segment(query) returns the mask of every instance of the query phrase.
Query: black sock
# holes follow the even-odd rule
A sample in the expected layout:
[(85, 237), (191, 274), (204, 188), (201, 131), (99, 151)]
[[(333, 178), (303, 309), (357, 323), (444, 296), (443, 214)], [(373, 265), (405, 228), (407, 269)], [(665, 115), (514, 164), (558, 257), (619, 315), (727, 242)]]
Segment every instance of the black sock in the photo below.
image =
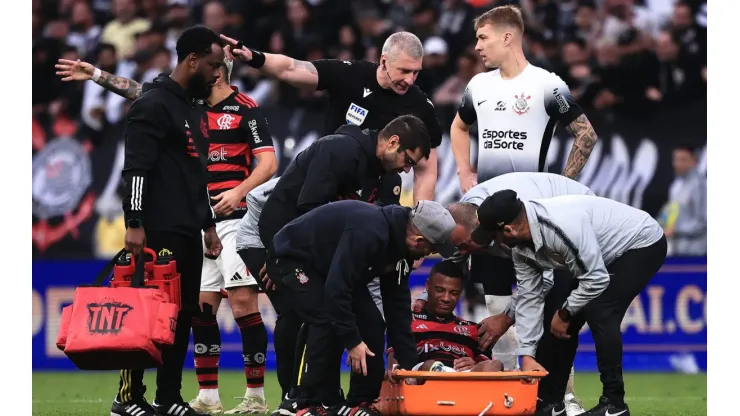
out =
[(194, 359), (197, 378), (200, 390), (213, 389), (218, 389), (218, 366), (220, 357), (221, 343), (220, 333), (216, 317), (210, 304), (202, 304), (203, 311), (199, 312), (193, 319), (192, 331), (194, 346)]
[(247, 383), (247, 389), (252, 388), (262, 388), (264, 384), (265, 361), (267, 346), (267, 332), (260, 313), (256, 312), (236, 319), (236, 322), (240, 329), (242, 341), (245, 372)]

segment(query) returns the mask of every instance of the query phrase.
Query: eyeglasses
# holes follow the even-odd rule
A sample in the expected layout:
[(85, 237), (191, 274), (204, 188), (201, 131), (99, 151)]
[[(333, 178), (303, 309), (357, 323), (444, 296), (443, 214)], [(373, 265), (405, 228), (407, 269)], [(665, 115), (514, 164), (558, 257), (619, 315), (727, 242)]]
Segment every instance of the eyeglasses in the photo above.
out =
[(404, 150), (405, 160), (405, 165), (408, 167), (412, 167), (416, 166), (418, 162), (413, 159), (406, 150)]

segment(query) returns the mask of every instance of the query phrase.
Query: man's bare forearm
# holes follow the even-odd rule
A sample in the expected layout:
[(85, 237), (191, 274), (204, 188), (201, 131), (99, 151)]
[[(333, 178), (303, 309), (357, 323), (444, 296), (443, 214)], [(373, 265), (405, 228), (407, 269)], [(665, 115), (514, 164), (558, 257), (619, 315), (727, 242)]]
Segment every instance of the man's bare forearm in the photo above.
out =
[(429, 159), (425, 160), (414, 167), (414, 189), (413, 194), (414, 204), (421, 200), (434, 200), (435, 190), (437, 178), (437, 153), (436, 149), (432, 149)]
[(585, 115), (582, 114), (578, 117), (566, 127), (567, 131), (572, 134), (575, 139), (564, 170), (563, 175), (573, 179), (579, 174), (587, 162), (590, 155), (597, 140), (597, 136), (591, 124)]
[(135, 100), (141, 96), (142, 90), (142, 85), (133, 80), (111, 74), (105, 71), (102, 71), (101, 75), (96, 83), (106, 89), (129, 100)]
[(264, 74), (290, 84), (298, 88), (315, 89), (318, 83), (318, 72), (314, 64), (308, 61), (297, 60), (284, 55), (265, 53), (265, 65), (259, 70)]

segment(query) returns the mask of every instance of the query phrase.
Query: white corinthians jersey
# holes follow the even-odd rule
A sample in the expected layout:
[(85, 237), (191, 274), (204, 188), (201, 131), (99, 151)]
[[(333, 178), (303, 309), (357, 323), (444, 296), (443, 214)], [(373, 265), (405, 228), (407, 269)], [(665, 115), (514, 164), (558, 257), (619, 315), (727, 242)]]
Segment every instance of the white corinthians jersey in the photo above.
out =
[(548, 149), (557, 123), (569, 124), (583, 113), (573, 98), (568, 87), (560, 76), (528, 63), (523, 72), (513, 79), (503, 80), (498, 69), (485, 73), (481, 73), (472, 78), (465, 91), (458, 113), (463, 122), (469, 125), (478, 122), (478, 155), (477, 170), (478, 184), (502, 174), (514, 172), (545, 172)]

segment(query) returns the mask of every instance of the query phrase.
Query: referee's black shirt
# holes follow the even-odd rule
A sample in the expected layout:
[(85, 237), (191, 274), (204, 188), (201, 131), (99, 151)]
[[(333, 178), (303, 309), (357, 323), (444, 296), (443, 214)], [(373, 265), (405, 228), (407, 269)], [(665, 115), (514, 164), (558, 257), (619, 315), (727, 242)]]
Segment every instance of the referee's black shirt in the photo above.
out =
[(326, 134), (333, 133), (340, 126), (350, 124), (379, 131), (391, 121), (400, 115), (414, 115), (424, 122), (430, 135), (432, 148), (438, 147), (442, 139), (442, 132), (435, 114), (434, 106), (423, 91), (417, 85), (412, 85), (404, 95), (400, 95), (389, 89), (383, 89), (377, 81), (376, 72), (379, 64), (362, 60), (345, 61), (332, 59), (311, 61), (318, 73), (318, 81), (317, 90), (326, 90), (329, 96), (329, 114), (327, 118)]
[(195, 109), (193, 100), (179, 84), (165, 74), (156, 79), (141, 97), (134, 102), (127, 116), (125, 135), (125, 157), (123, 175), (125, 191), (122, 203), (126, 221), (137, 219), (142, 221), (145, 231), (159, 231), (200, 236), (200, 231), (214, 224), (213, 213), (208, 196), (205, 165), (204, 149), (205, 143), (201, 132), (205, 122)]

